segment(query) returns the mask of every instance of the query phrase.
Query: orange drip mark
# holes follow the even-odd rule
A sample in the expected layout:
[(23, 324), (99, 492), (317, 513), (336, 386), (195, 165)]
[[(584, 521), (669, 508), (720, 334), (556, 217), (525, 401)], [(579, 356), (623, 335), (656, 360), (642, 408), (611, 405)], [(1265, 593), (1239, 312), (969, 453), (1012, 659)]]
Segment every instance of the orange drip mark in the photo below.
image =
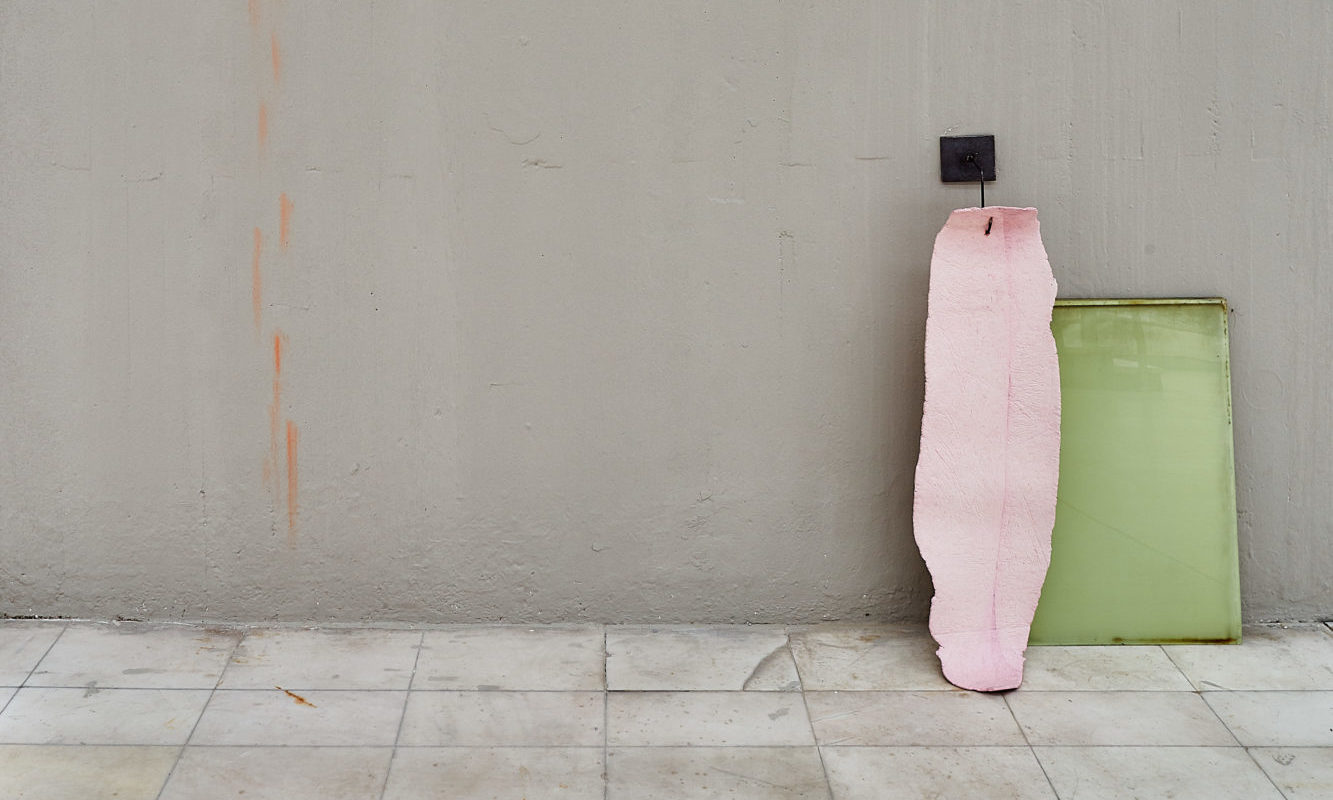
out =
[(248, 5), (248, 12), (250, 25), (255, 28), (258, 28), (260, 20), (260, 5), (259, 0), (249, 0)]
[(280, 194), (280, 247), (285, 251), (289, 245), (290, 225), (293, 205), (285, 193)]
[(266, 104), (261, 102), (258, 112), (258, 144), (261, 149), (265, 146), (268, 134), (268, 116)]
[[(268, 411), (270, 427), (270, 442), (269, 453), (265, 459), (263, 473), (265, 483), (279, 480), (280, 452), (281, 414), (282, 409), (281, 398), (281, 368), (282, 334), (278, 331), (274, 336), (274, 375), (272, 387), (273, 395)], [(276, 494), (277, 485), (273, 487)]]
[(297, 427), (290, 419), (286, 421), (287, 480), (287, 496), (289, 531), (289, 537), (294, 535), (296, 530), (298, 510), (298, 493), (297, 450), (299, 435)]
[(257, 331), (261, 325), (262, 313), (262, 278), (260, 266), (262, 247), (262, 231), (256, 226), (253, 230), (252, 279), (252, 302), (254, 323)]
[(275, 32), (271, 36), (271, 57), (274, 81), (276, 83), (280, 81), (282, 59), (279, 45)]

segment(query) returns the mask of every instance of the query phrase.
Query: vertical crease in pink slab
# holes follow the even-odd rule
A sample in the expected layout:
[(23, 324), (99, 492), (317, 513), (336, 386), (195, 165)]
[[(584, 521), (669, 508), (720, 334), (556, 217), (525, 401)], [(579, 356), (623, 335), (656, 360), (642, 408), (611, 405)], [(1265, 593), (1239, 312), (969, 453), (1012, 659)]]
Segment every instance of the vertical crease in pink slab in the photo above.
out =
[(1029, 629), (1049, 562), (1058, 478), (1060, 401), (1058, 364), (1050, 322), (1056, 287), (1042, 243), (1035, 209), (990, 207), (955, 211), (937, 237), (932, 260), (926, 342), (926, 392), (914, 506), (914, 533), (935, 585), (930, 624), (946, 678), (959, 687), (987, 691), (1015, 688), (1020, 684)]

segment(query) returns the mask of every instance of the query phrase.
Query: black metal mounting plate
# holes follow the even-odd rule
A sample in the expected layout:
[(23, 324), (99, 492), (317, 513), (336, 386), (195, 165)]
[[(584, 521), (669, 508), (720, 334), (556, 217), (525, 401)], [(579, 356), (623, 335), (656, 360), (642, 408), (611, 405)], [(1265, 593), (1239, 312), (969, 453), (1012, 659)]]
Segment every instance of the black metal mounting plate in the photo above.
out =
[(945, 136), (940, 138), (941, 181), (946, 182), (977, 182), (982, 174), (985, 181), (994, 181), (996, 177), (995, 135), (974, 135), (972, 136)]

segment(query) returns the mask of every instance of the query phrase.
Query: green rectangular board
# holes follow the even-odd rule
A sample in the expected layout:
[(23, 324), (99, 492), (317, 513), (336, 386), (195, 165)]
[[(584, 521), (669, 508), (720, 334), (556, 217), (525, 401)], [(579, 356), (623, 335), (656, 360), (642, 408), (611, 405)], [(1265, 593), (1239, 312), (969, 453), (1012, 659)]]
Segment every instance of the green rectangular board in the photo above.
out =
[(1234, 468), (1226, 304), (1221, 298), (1157, 300), (1058, 300), (1051, 323), (1059, 358), (1062, 401), (1060, 480), (1050, 566), (1031, 630), (1030, 645), (1239, 642), (1241, 634)]

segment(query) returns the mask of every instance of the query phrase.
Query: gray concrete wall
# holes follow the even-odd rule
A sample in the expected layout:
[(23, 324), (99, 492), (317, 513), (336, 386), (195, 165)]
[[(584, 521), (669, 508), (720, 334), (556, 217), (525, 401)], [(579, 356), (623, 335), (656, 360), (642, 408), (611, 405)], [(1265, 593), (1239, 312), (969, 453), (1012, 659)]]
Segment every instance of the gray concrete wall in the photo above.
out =
[(1333, 4), (1173, 2), (275, 2), (161, 2), (0, 3), (0, 611), (13, 614), (245, 620), (808, 621), (829, 618), (923, 618), (931, 589), (911, 536), (911, 492), (919, 428), (927, 271), (933, 238), (952, 208), (977, 204), (976, 188), (938, 182), (938, 135), (994, 132), (1001, 171), (987, 202), (1037, 207), (1062, 296), (1226, 296), (1230, 301), (1244, 611), (1249, 619), (1333, 617), (1333, 474), (1330, 133)]

